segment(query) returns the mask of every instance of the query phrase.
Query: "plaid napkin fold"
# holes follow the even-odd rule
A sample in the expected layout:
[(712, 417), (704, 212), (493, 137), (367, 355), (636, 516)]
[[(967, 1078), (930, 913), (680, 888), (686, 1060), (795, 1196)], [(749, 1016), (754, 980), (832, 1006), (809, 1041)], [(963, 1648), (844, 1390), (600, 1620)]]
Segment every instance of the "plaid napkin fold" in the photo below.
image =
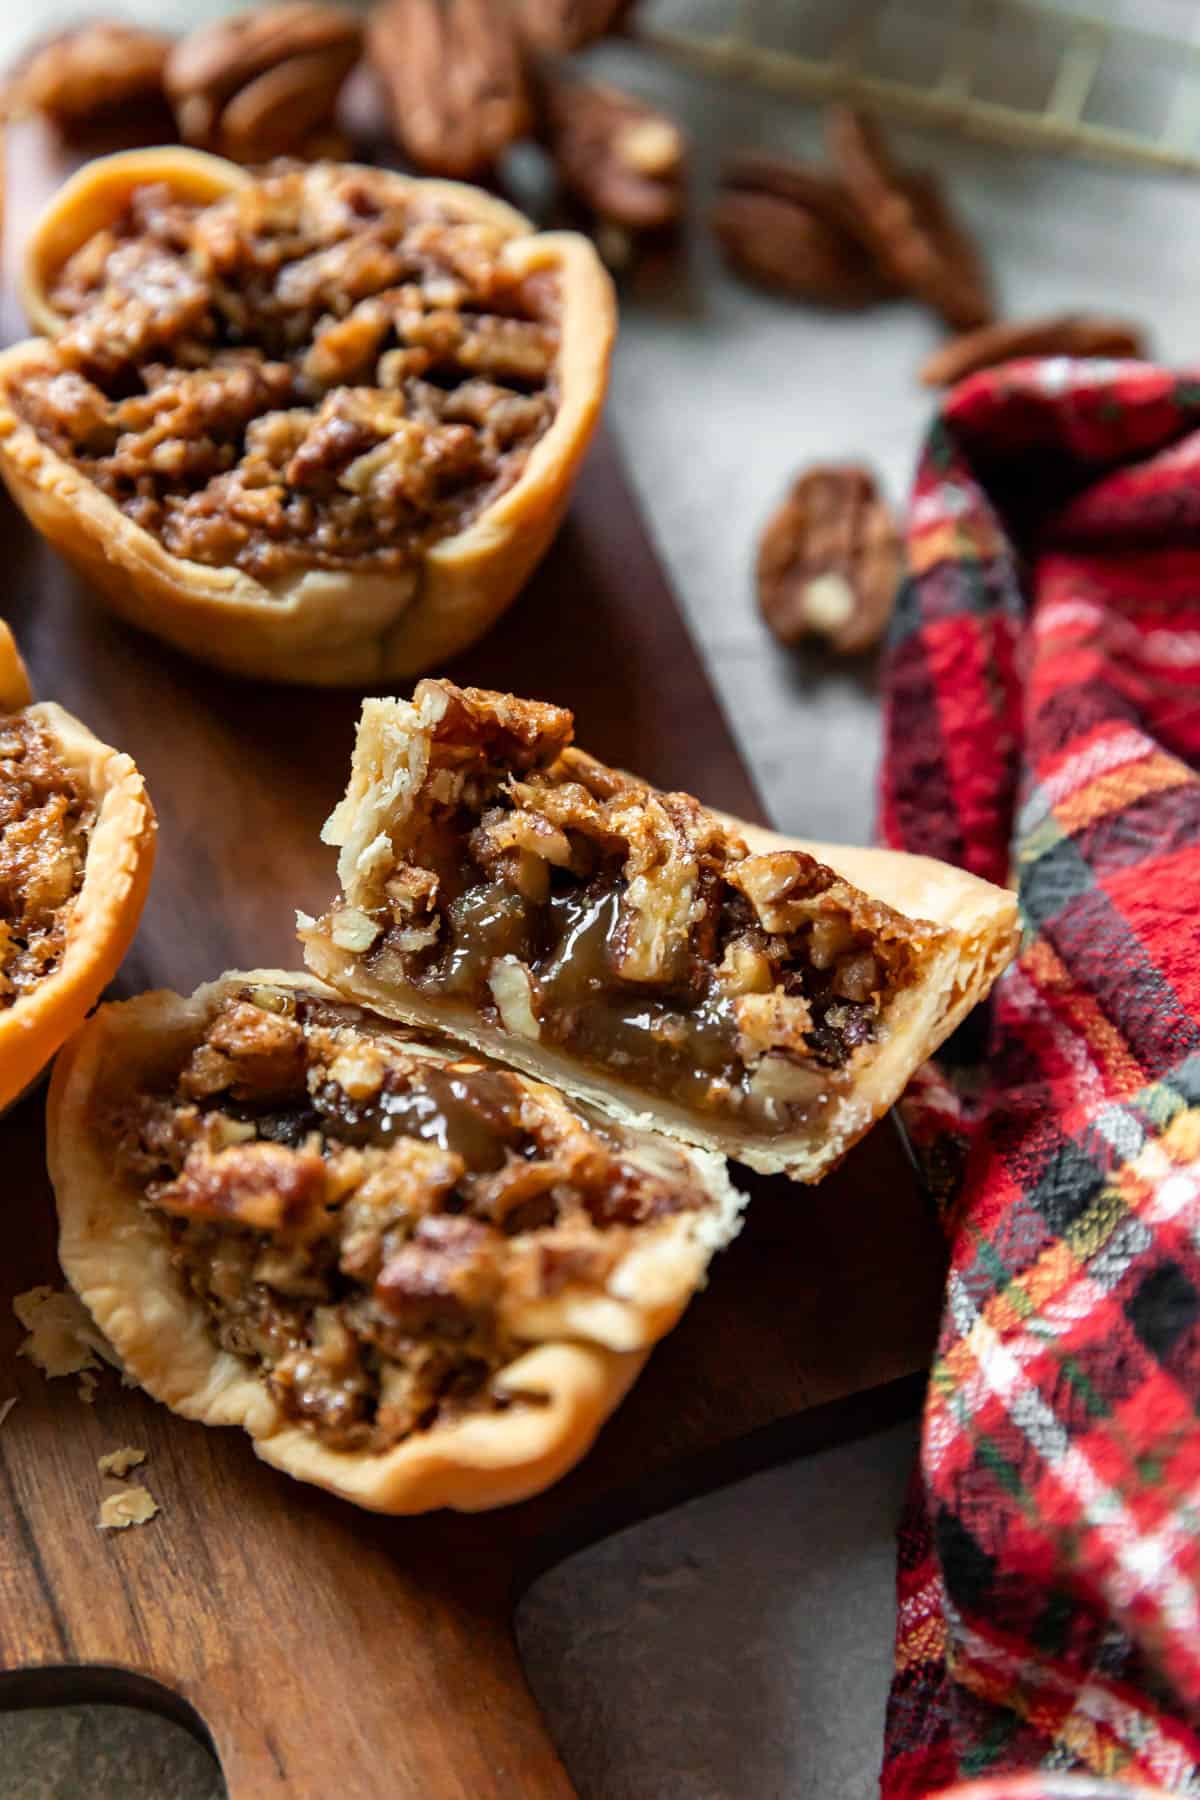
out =
[(909, 1128), (929, 1170), (951, 1248), (945, 1308), (926, 1406), (921, 1457), (900, 1541), (896, 1656), (882, 1779), (884, 1800), (916, 1800), (980, 1778), (1044, 1770), (1033, 1782), (984, 1784), (980, 1800), (1106, 1792), (1080, 1774), (1200, 1797), (1200, 761), (1200, 380), (1137, 364), (1055, 361), (1021, 363), (967, 380), (948, 397), (927, 442), (910, 505), (907, 576), (887, 657), (882, 836), (1020, 887), (1024, 948), (996, 991), (986, 1024), (970, 1023), (906, 1098)]

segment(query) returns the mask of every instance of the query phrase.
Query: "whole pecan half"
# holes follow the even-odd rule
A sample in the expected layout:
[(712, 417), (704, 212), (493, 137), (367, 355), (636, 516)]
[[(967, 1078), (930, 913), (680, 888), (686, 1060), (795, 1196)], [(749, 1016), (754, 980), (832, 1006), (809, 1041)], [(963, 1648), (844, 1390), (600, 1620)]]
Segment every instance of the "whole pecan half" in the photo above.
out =
[(632, 0), (517, 0), (515, 9), (519, 26), (526, 40), (537, 50), (552, 54), (561, 54), (575, 50), (618, 29), (631, 9)]
[(118, 22), (96, 21), (57, 36), (37, 49), (14, 78), (14, 109), (43, 111), (67, 135), (83, 134), (92, 129), (142, 114), (157, 123), (159, 113), (170, 127), (164, 95), (164, 68), (174, 40), (163, 34)]
[(1019, 321), (1002, 321), (961, 335), (932, 354), (921, 367), (920, 377), (925, 386), (949, 386), (968, 375), (1019, 357), (1057, 355), (1081, 358), (1143, 358), (1145, 349), (1142, 331), (1130, 322), (1095, 315), (1071, 314)]
[(828, 118), (827, 137), (831, 157), (857, 210), (862, 230), (884, 270), (909, 292), (928, 302), (954, 329), (969, 330), (989, 322), (993, 316), (987, 274), (973, 239), (955, 215), (936, 176), (928, 172), (903, 170), (896, 162), (875, 119), (844, 105), (833, 107)]
[(855, 655), (873, 647), (883, 635), (891, 615), (901, 566), (901, 541), (895, 520), (867, 469), (851, 466), (815, 466), (802, 474), (767, 523), (760, 541), (757, 569), (760, 608), (768, 626), (779, 641), (791, 646), (807, 636), (822, 636), (837, 653)]
[(678, 223), (685, 203), (687, 144), (681, 128), (666, 114), (615, 88), (545, 75), (539, 90), (540, 133), (565, 189), (596, 218), (631, 233), (662, 231)]
[(166, 83), (183, 139), (243, 162), (263, 161), (278, 155), (300, 153), (330, 132), (341, 87), (360, 54), (362, 34), (358, 19), (348, 9), (316, 0), (287, 0), (281, 4), (203, 25), (176, 45), (167, 62)]
[(490, 168), (500, 155), (531, 128), (532, 116), (521, 41), (511, 10), (493, 0), (384, 0), (368, 18), (368, 56), (386, 91), (394, 135), (407, 157), (425, 172), (470, 179)]
[(711, 223), (727, 262), (748, 280), (791, 296), (833, 306), (858, 307), (899, 292), (898, 285), (881, 267), (861, 232), (858, 215), (842, 181), (828, 172), (759, 152), (743, 152), (731, 158), (724, 168)]

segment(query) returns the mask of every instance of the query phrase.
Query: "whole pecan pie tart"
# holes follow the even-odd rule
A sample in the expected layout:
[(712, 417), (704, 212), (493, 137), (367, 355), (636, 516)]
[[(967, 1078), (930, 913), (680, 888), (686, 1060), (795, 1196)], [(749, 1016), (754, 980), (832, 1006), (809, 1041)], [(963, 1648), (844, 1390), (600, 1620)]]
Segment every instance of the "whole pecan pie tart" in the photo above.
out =
[(616, 318), (611, 283), (589, 242), (574, 233), (539, 233), (513, 208), (475, 188), (346, 164), (276, 165), (251, 173), (223, 159), (180, 148), (126, 153), (91, 163), (63, 188), (35, 229), (27, 254), (24, 301), (42, 336), (0, 355), (0, 472), (27, 515), (124, 617), (232, 672), (324, 685), (404, 677), (439, 663), (480, 636), (510, 602), (546, 549), (564, 510), (603, 401)]
[(990, 987), (1015, 949), (1014, 896), (932, 860), (878, 851), (804, 847), (719, 817), (686, 794), (662, 792), (575, 749), (572, 714), (554, 706), (424, 679), (412, 699), (365, 702), (348, 789), (324, 833), (339, 850), (340, 895), (321, 919), (300, 921), (311, 970), (355, 998), (398, 1020), (440, 1028), (623, 1117), (641, 1115), (662, 1129), (765, 1170), (816, 1180), (895, 1099), (911, 1075)]
[(208, 1423), (244, 1426), (264, 1460), (370, 1508), (399, 1513), (449, 1505), (470, 1511), (518, 1499), (551, 1482), (578, 1458), (703, 1278), (711, 1254), (737, 1230), (741, 1204), (720, 1158), (635, 1129), (431, 1033), (389, 1025), (303, 973), (230, 973), (186, 999), (164, 991), (100, 1009), (59, 1057), (49, 1101), (49, 1156), (60, 1216), (62, 1268), (133, 1377), (175, 1410)]
[(0, 1110), (13, 1101), (39, 1074), (111, 980), (136, 929), (151, 874), (155, 837), (155, 818), (141, 776), (130, 758), (99, 742), (78, 720), (52, 702), (33, 703), (24, 667), (7, 626), (0, 622)]

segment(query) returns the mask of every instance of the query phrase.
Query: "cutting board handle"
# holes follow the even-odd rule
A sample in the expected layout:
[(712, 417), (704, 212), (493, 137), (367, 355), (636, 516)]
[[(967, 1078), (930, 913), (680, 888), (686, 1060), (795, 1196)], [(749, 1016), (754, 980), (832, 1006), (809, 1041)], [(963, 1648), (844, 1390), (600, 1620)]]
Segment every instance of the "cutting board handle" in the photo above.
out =
[(178, 1460), (141, 1428), (162, 1510), (149, 1526), (117, 1535), (96, 1532), (85, 1459), (100, 1442), (133, 1441), (127, 1429), (146, 1408), (139, 1395), (106, 1388), (82, 1420), (78, 1398), (20, 1366), (21, 1399), (0, 1443), (0, 1471), (13, 1511), (0, 1538), (0, 1587), (7, 1597), (0, 1625), (0, 1707), (104, 1701), (140, 1706), (172, 1718), (212, 1744), (233, 1800), (571, 1800), (574, 1794), (521, 1669), (512, 1627), (513, 1554), (493, 1520), (450, 1515), (394, 1520), (357, 1516), (349, 1508), (263, 1472), (257, 1491), (245, 1478), (246, 1444), (235, 1435), (188, 1428), (191, 1453)]

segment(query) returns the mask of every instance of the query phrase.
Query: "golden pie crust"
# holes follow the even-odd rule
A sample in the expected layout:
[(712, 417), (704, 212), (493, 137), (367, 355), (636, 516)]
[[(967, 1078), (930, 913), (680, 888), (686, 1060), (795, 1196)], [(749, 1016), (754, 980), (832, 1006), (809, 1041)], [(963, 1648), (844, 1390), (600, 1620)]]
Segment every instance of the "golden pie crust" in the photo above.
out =
[[(473, 713), (488, 755), (488, 737), (507, 745), (516, 791), (532, 778), (519, 751), (548, 729), (569, 745), (570, 716), (538, 704), (426, 679), (412, 701), (365, 701), (347, 794), (326, 825), (325, 839), (339, 849), (340, 898), (321, 920), (300, 920), (307, 965), (322, 979), (385, 1017), (451, 1032), (478, 1050), (555, 1084), (567, 1093), (766, 1172), (814, 1182), (898, 1099), (910, 1077), (987, 993), (1016, 951), (1017, 911), (1014, 894), (931, 859), (894, 852), (804, 843), (709, 813), (685, 796), (676, 797), (703, 832), (716, 822), (732, 829), (754, 855), (800, 851), (842, 879), (834, 898), (882, 936), (908, 936), (908, 976), (889, 1003), (881, 1040), (848, 1062), (843, 1090), (804, 1123), (791, 1118), (774, 1127), (688, 1106), (577, 1057), (530, 1031), (523, 1033), (482, 1017), (475, 1004), (408, 980), (387, 952), (391, 875), (410, 847), (419, 864), (422, 826), (431, 804), (461, 805), (459, 781), (475, 779), (479, 743), (461, 722)], [(631, 781), (568, 748), (549, 769), (548, 779), (569, 781), (589, 768), (604, 780)], [(653, 897), (662, 862), (637, 878)], [(376, 942), (386, 954), (371, 961)]]
[(52, 702), (32, 703), (26, 673), (8, 628), (0, 621), (0, 713), (25, 715), (48, 733), (59, 761), (78, 781), (94, 810), (81, 884), (75, 897), (62, 958), (36, 986), (0, 1010), (0, 1110), (8, 1106), (36, 1079), (70, 1033), (77, 1028), (117, 970), (137, 928), (152, 873), (156, 832), (155, 818), (141, 775), (130, 757), (101, 743), (81, 722)]
[[(63, 1271), (133, 1378), (174, 1411), (212, 1425), (239, 1425), (251, 1435), (257, 1455), (290, 1475), (380, 1512), (413, 1513), (440, 1507), (474, 1511), (517, 1501), (552, 1483), (583, 1455), (642, 1367), (653, 1343), (670, 1329), (703, 1279), (710, 1257), (738, 1228), (742, 1203), (720, 1158), (690, 1151), (687, 1161), (706, 1199), (705, 1211), (670, 1215), (654, 1222), (609, 1276), (605, 1293), (577, 1285), (534, 1303), (513, 1334), (528, 1345), (498, 1378), (506, 1386), (541, 1402), (436, 1423), (378, 1454), (334, 1450), (285, 1415), (251, 1365), (213, 1342), (202, 1304), (187, 1294), (170, 1259), (167, 1234), (142, 1201), (138, 1182), (123, 1171), (99, 1121), (105, 1103), (178, 1066), (180, 1051), (194, 1045), (225, 996), (250, 984), (266, 984), (337, 1002), (343, 998), (307, 975), (268, 970), (226, 975), (186, 998), (165, 991), (102, 1007), (64, 1049), (56, 1065), (48, 1106), (48, 1156), (60, 1221), (60, 1254)], [(518, 1076), (535, 1095), (540, 1085)]]
[(471, 186), (370, 170), (370, 178), (403, 194), (417, 188), (461, 219), (485, 221), (506, 233), (500, 267), (519, 278), (548, 272), (559, 284), (555, 416), (531, 449), (517, 480), (461, 529), (425, 547), (400, 571), (304, 568), (266, 586), (242, 568), (183, 560), (125, 514), (80, 468), (47, 446), (10, 403), (13, 379), (45, 364), (64, 322), (50, 303), (55, 276), (73, 252), (119, 215), (135, 187), (160, 182), (186, 200), (217, 200), (255, 179), (244, 168), (200, 151), (166, 148), (123, 153), (91, 162), (63, 187), (38, 223), (27, 251), (23, 290), (29, 320), (45, 334), (0, 354), (0, 473), (29, 519), (121, 616), (208, 662), (238, 674), (316, 685), (357, 685), (402, 679), (441, 663), (480, 638), (511, 602), (545, 552), (560, 522), (603, 404), (616, 321), (612, 284), (589, 241), (571, 232), (537, 233), (527, 219), (502, 201)]

